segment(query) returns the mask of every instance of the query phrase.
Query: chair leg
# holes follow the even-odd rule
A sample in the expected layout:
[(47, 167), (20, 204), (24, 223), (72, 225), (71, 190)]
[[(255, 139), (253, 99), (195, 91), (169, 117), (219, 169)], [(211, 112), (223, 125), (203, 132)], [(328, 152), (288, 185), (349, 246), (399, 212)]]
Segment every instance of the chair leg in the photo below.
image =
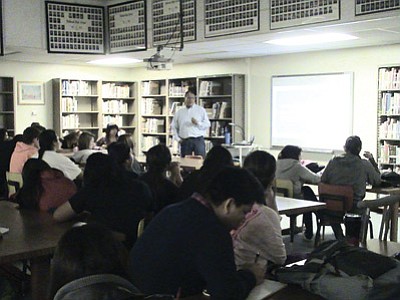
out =
[(325, 236), (325, 225), (322, 225), (322, 240), (324, 240)]
[(290, 241), (292, 244), (294, 240), (294, 236), (296, 227), (296, 216), (290, 216)]
[(374, 238), (373, 233), (373, 225), (371, 220), (368, 221), (369, 225), (370, 235), (370, 239), (373, 239)]
[(317, 227), (314, 243), (314, 247), (317, 247), (319, 245), (320, 239), (320, 234), (321, 226), (320, 219), (319, 221), (317, 217)]

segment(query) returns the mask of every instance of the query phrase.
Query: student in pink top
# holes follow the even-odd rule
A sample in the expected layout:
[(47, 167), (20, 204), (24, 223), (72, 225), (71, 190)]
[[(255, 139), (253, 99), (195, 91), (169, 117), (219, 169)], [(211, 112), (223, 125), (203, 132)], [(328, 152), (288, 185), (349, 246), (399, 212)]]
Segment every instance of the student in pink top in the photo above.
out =
[(24, 130), (22, 137), (22, 141), (17, 143), (11, 157), (10, 164), (10, 172), (15, 173), (22, 173), (22, 170), (25, 163), (29, 158), (37, 158), (38, 156), (39, 142), (38, 137), (40, 132), (37, 128), (33, 127), (29, 127)]
[(248, 155), (245, 160), (243, 167), (255, 175), (264, 187), (264, 197), (263, 202), (254, 203), (251, 212), (247, 213), (245, 219), (239, 228), (231, 233), (234, 247), (235, 261), (237, 269), (256, 260), (260, 264), (267, 264), (268, 261), (278, 265), (284, 264), (286, 257), (286, 252), (281, 233), (280, 219), (277, 210), (274, 193), (272, 189), (272, 185), (275, 178), (276, 164), (275, 158), (270, 154), (264, 151), (255, 151)]

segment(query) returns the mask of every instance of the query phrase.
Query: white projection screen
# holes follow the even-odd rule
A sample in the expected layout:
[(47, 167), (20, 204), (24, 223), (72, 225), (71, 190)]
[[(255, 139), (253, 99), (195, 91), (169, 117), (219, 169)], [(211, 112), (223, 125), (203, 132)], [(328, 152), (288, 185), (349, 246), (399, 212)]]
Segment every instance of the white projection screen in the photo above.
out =
[(327, 74), (281, 76), (272, 76), (271, 123), (271, 146), (297, 145), (306, 151), (329, 152), (337, 150), (343, 150), (343, 146), (347, 137), (352, 135), (353, 109), (353, 73), (333, 73)]

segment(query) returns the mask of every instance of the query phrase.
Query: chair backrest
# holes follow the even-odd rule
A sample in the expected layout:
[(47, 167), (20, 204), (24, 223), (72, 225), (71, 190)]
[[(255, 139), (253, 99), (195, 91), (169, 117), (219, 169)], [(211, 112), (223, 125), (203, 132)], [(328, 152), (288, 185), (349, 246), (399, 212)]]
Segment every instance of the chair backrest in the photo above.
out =
[(23, 183), (22, 174), (18, 173), (14, 173), (6, 171), (6, 178), (8, 190), (8, 197), (9, 197), (17, 192), (23, 185)]
[(352, 186), (348, 185), (336, 185), (323, 183), (319, 183), (318, 188), (319, 198), (320, 202), (326, 202), (326, 209), (330, 211), (338, 212), (342, 212), (344, 215), (348, 211), (352, 209), (353, 203), (353, 190)]
[(286, 197), (293, 198), (293, 185), (292, 181), (284, 179), (277, 179), (275, 180), (276, 188), (276, 195)]

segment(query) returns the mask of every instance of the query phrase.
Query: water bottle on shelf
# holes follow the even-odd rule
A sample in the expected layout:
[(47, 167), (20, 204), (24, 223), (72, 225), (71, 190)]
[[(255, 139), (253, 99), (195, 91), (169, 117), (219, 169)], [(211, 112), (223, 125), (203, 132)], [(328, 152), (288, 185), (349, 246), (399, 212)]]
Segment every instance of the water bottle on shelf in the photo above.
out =
[(226, 127), (225, 129), (225, 135), (224, 133), (225, 139), (225, 144), (230, 145), (231, 143), (231, 135), (228, 129)]

